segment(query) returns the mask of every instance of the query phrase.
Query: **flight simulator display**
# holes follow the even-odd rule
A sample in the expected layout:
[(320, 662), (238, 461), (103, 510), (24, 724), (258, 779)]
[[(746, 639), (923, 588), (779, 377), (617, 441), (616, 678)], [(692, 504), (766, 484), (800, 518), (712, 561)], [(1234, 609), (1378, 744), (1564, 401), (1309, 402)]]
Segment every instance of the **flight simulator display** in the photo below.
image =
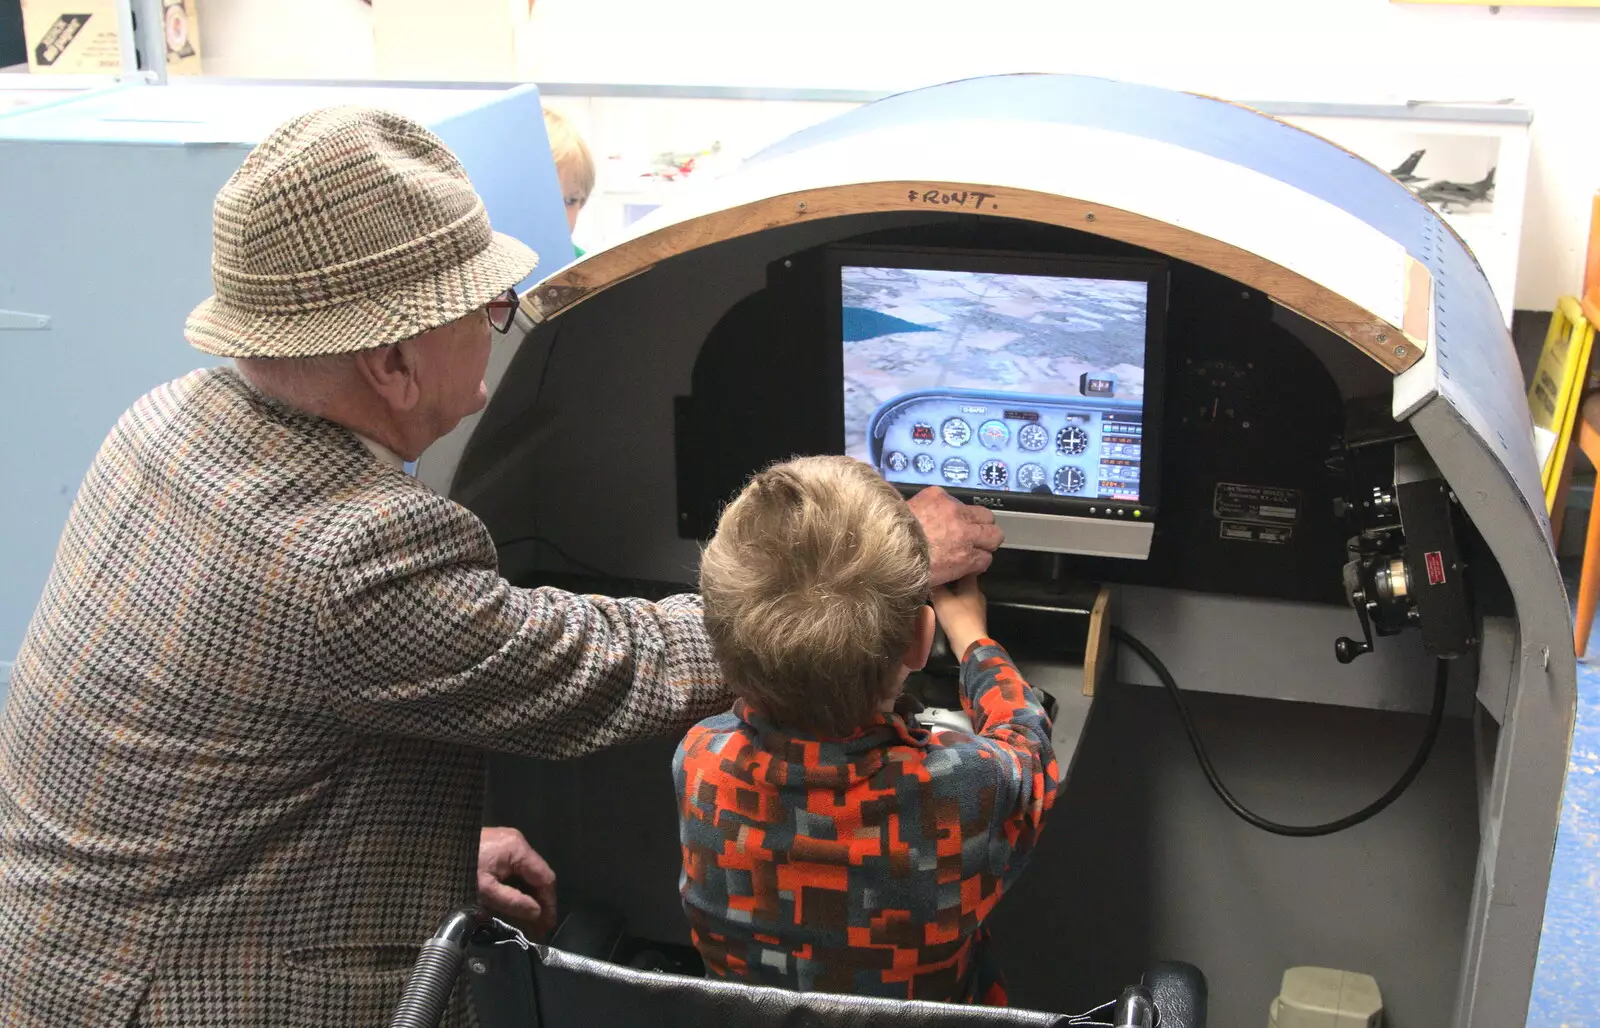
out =
[(842, 255), (838, 266), (845, 453), (874, 465), (887, 480), (911, 491), (935, 484), (998, 509), (1052, 513), (1095, 512), (1142, 520), (1154, 508), (1154, 412), (1147, 400), (1147, 377), (1163, 299), (1160, 264), (969, 259), (956, 266), (906, 266), (915, 258), (868, 254)]

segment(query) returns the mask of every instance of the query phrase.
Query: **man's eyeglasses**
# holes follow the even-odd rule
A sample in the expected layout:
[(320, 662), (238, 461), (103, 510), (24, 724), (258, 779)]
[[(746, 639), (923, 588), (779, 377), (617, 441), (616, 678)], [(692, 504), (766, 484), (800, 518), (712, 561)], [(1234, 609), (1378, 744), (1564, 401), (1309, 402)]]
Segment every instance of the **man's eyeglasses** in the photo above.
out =
[(503, 334), (509, 331), (512, 324), (519, 305), (519, 299), (515, 289), (508, 289), (489, 302), (486, 307), (489, 322), (496, 331)]

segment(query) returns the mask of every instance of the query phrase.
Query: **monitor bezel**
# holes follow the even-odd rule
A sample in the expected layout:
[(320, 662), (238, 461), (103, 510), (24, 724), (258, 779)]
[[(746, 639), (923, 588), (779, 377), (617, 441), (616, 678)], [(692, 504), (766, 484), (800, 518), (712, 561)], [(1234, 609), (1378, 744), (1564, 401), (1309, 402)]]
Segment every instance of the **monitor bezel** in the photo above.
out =
[[(877, 267), (1147, 282), (1149, 290), (1145, 331), (1145, 356), (1140, 498), (1137, 503), (1094, 497), (1043, 496), (1029, 493), (1002, 493), (963, 487), (943, 486), (952, 496), (999, 511), (1153, 522), (1159, 512), (1166, 384), (1166, 333), (1170, 276), (1169, 262), (1160, 259), (1060, 253), (911, 247), (890, 245), (852, 244), (825, 247), (821, 256), (825, 289), (826, 337), (829, 343), (834, 452), (845, 452), (843, 357), (843, 269), (847, 267)], [(925, 487), (914, 484), (890, 482), (908, 498)]]

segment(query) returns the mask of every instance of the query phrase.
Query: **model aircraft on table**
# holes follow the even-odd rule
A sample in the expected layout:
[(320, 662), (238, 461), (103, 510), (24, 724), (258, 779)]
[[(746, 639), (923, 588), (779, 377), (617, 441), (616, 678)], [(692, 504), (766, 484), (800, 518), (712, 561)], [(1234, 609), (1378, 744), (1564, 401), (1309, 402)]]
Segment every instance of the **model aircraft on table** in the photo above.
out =
[(1496, 168), (1491, 168), (1483, 179), (1476, 182), (1462, 183), (1439, 179), (1430, 181), (1414, 173), (1427, 150), (1421, 149), (1413, 152), (1388, 173), (1421, 199), (1445, 213), (1469, 207), (1492, 199)]
[(1441, 180), (1435, 181), (1415, 191), (1419, 198), (1447, 212), (1488, 201), (1492, 198), (1496, 168), (1491, 168), (1483, 179), (1473, 183), (1458, 183)]
[(1389, 171), (1390, 175), (1403, 184), (1409, 186), (1413, 183), (1422, 181), (1421, 177), (1414, 174), (1415, 169), (1426, 152), (1425, 148), (1413, 152), (1399, 165)]

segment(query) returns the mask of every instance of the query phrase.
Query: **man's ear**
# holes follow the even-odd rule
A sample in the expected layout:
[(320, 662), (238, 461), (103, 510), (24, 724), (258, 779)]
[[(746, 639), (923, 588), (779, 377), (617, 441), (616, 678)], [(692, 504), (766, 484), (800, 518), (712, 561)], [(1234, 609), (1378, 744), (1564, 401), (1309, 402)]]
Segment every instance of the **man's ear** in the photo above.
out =
[(408, 339), (397, 344), (358, 352), (355, 356), (355, 363), (360, 376), (384, 402), (391, 409), (398, 412), (410, 411), (421, 399), (421, 389), (418, 380), (418, 365), (417, 356)]
[(931, 606), (925, 605), (918, 610), (916, 625), (912, 638), (901, 660), (904, 667), (911, 671), (918, 671), (926, 666), (934, 637), (936, 622), (935, 614)]

